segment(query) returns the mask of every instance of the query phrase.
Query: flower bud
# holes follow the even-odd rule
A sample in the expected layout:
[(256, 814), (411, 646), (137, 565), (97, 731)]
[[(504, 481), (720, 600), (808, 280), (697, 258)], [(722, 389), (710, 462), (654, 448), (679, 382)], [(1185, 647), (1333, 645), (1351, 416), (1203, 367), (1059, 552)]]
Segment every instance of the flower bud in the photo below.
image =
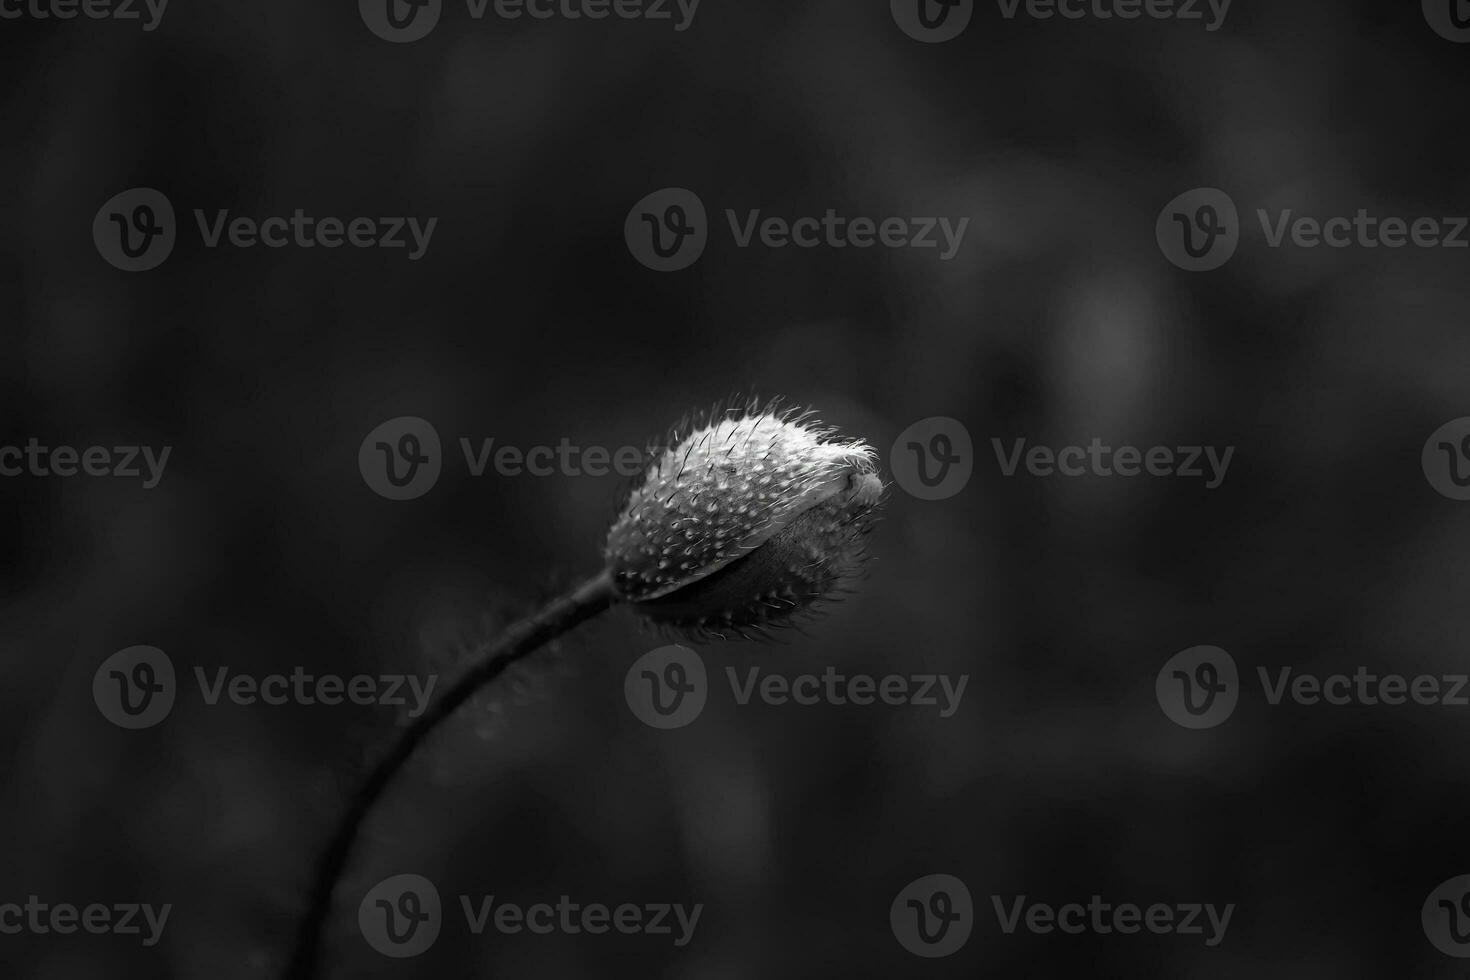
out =
[(718, 414), (655, 455), (610, 530), (604, 556), (617, 596), (657, 623), (717, 634), (778, 625), (811, 604), (843, 590), (863, 559), (863, 539), (885, 490), (876, 472), (876, 451), (862, 442), (835, 439), (835, 431), (793, 414), (749, 409)]

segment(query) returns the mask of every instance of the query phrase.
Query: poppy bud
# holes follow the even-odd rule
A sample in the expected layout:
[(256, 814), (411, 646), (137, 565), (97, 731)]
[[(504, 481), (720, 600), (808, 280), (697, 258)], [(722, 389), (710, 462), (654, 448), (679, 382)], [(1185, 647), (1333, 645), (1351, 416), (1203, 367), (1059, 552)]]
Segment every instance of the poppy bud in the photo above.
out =
[(863, 538), (884, 495), (875, 449), (860, 441), (844, 441), (806, 415), (753, 408), (717, 414), (654, 455), (640, 484), (631, 491), (608, 536), (605, 557), (616, 595), (657, 623), (711, 633), (779, 625), (813, 603), (841, 591), (863, 560)]

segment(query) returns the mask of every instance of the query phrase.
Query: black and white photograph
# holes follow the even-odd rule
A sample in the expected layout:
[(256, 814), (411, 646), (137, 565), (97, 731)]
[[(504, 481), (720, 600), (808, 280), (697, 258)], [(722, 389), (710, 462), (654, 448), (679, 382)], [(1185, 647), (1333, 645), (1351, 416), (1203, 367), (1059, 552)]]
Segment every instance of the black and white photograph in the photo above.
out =
[(1470, 0), (0, 0), (0, 906), (0, 980), (809, 980), (813, 979), (1449, 980), (1470, 963), (1470, 142)]

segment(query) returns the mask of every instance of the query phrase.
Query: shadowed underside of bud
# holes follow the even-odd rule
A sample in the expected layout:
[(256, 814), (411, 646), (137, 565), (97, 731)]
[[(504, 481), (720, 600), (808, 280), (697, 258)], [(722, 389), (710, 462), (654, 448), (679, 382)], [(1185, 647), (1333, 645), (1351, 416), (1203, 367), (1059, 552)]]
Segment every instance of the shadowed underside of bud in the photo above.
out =
[(642, 481), (631, 493), (609, 533), (605, 557), (617, 595), (654, 622), (718, 634), (779, 625), (817, 600), (838, 594), (863, 560), (862, 539), (884, 494), (873, 449), (860, 441), (846, 441), (804, 414), (751, 407), (714, 413), (653, 456)]

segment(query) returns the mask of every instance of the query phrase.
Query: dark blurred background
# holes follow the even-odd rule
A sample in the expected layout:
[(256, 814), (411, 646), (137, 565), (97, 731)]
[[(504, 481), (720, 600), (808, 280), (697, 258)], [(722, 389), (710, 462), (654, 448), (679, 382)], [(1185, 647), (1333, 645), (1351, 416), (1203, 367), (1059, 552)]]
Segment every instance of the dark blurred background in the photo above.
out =
[[(371, 823), (339, 895), (325, 953), (330, 976), (759, 977), (1450, 977), (1464, 969), (1425, 940), (1419, 905), (1438, 882), (1470, 870), (1470, 708), (1265, 706), (1255, 668), (1443, 674), (1467, 670), (1470, 506), (1436, 495), (1419, 467), (1427, 434), (1470, 410), (1470, 292), (1465, 251), (1267, 248), (1253, 210), (1446, 216), (1470, 212), (1463, 132), (1469, 50), (1430, 31), (1418, 3), (1235, 1), (1221, 30), (1173, 20), (1007, 20), (986, 3), (960, 38), (926, 45), (898, 30), (887, 2), (704, 0), (690, 30), (650, 21), (474, 20), (455, 2), (426, 39), (394, 45), (371, 34), (353, 4), (173, 2), (155, 31), (113, 21), (0, 20), (0, 247), (5, 338), (0, 444), (173, 445), (164, 480), (0, 478), (6, 559), (0, 603), (0, 901), (173, 903), (161, 943), (120, 936), (0, 935), (6, 977), (272, 978), (281, 971), (315, 858), (350, 789), (402, 719), (392, 708), (206, 705), (186, 680), (170, 717), (150, 730), (121, 731), (92, 702), (92, 672), (117, 649), (155, 644), (181, 672), (453, 673), (499, 628), (596, 569), (621, 478), (469, 476), (456, 442), (641, 446), (691, 409), (739, 391), (789, 398), (880, 448), (929, 415), (960, 419), (975, 439), (975, 476), (961, 494), (927, 502), (893, 488), (861, 592), (782, 644), (694, 643), (710, 668), (970, 675), (958, 714), (882, 706), (742, 707), (719, 695), (687, 729), (654, 731), (628, 711), (621, 684), (634, 659), (666, 640), (617, 609), (529, 661), (467, 708), (422, 753)], [(356, 928), (357, 899), (379, 879), (407, 871), (433, 878), (442, 894), (534, 901), (705, 903), (690, 945), (643, 936), (473, 936), (451, 924), (423, 957), (393, 961), (370, 950)], [(723, 209), (784, 215), (969, 216), (964, 248), (948, 263), (931, 251), (735, 248)], [(1095, 435), (1113, 444), (1237, 446), (1223, 487), (1187, 480), (1002, 477), (989, 440), (1085, 445)], [(1003, 935), (988, 896), (1086, 902), (1095, 893), (1111, 901), (1237, 903), (1228, 937)], [(191, 209), (246, 215), (438, 216), (430, 251), (204, 248)], [(1202, 643), (1224, 647), (1246, 675), (1235, 717), (1208, 732), (1174, 726), (1154, 701), (1154, 675), (1172, 654)], [(1188, 274), (1162, 256), (1153, 229), (1165, 202), (1200, 185), (1225, 189), (1242, 209), (1240, 251), (1219, 271)], [(640, 197), (670, 185), (699, 193), (715, 226), (704, 257), (684, 272), (655, 273), (629, 255), (622, 223)], [(919, 960), (894, 940), (888, 906), (907, 882), (937, 872), (963, 878), (977, 901), (975, 934), (954, 956)], [(159, 188), (179, 212), (179, 243), (157, 270), (129, 275), (103, 261), (90, 234), (98, 207), (129, 187)], [(356, 465), (363, 436), (397, 415), (429, 419), (445, 442), (444, 476), (420, 499), (394, 503), (370, 491)]]

